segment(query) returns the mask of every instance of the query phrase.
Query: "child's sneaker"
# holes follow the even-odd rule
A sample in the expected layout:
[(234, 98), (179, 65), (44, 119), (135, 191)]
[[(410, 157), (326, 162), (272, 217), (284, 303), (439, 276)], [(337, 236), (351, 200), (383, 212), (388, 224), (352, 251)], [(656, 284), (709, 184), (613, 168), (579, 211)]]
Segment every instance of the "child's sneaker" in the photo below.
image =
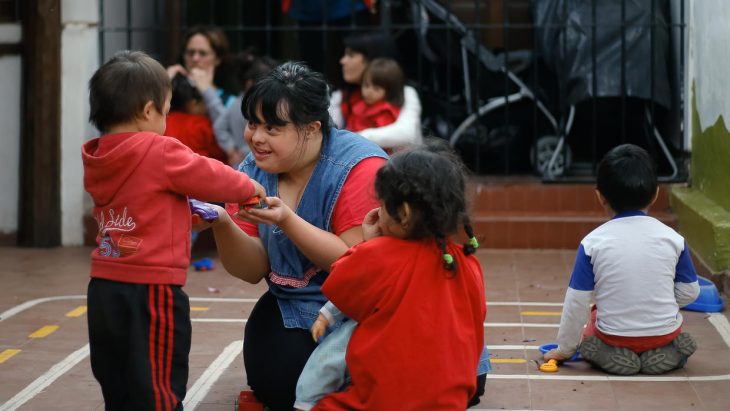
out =
[(240, 392), (238, 400), (236, 402), (236, 411), (266, 411), (266, 407), (256, 398), (253, 392), (248, 390), (245, 390)]
[(694, 353), (697, 347), (696, 343), (692, 337), (687, 333), (681, 333), (670, 343), (665, 346), (644, 352), (640, 357), (642, 365), (641, 369), (642, 373), (655, 375), (662, 374), (675, 369), (683, 367), (686, 362), (688, 357)]
[(638, 373), (641, 368), (641, 361), (638, 355), (627, 348), (611, 346), (605, 343), (596, 336), (592, 336), (583, 340), (579, 348), (581, 357), (594, 364), (608, 373), (620, 375), (632, 375)]
[(680, 354), (684, 355), (688, 357), (692, 355), (697, 349), (697, 344), (693, 337), (688, 333), (680, 333), (671, 343), (676, 347)]

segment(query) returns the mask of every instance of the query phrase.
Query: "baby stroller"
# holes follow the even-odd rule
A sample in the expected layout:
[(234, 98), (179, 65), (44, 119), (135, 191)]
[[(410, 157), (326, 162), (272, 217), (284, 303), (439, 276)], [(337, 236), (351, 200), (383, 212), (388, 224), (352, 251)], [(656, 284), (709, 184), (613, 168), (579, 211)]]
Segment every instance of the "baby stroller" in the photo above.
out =
[[(431, 93), (442, 106), (430, 110), (423, 122), (460, 151), (465, 161), (472, 169), (479, 168), (479, 161), (487, 163), (499, 163), (503, 161), (520, 161), (530, 167), (530, 151), (535, 155), (534, 136), (545, 134), (561, 138), (566, 127), (560, 123), (547, 104), (518, 74), (528, 72), (533, 60), (532, 51), (524, 50), (496, 54), (480, 44), (472, 31), (440, 3), (434, 0), (413, 0), (411, 4), (411, 16), (414, 23), (419, 54), (427, 62), (421, 66), (421, 94), (427, 101)], [(533, 168), (540, 173), (562, 174), (570, 160), (557, 155), (548, 172), (546, 168), (549, 158), (539, 154)]]
[[(654, 102), (668, 108), (672, 99), (665, 62), (666, 36), (655, 36), (656, 48), (647, 44), (649, 34), (640, 32), (650, 30), (647, 18), (661, 19), (662, 13), (651, 13), (646, 3), (626, 1), (624, 11), (630, 21), (640, 23), (622, 28), (614, 23), (620, 20), (621, 0), (590, 2), (578, 0), (534, 0), (532, 4), (539, 58), (530, 50), (495, 54), (478, 42), (473, 32), (437, 0), (413, 0), (410, 4), (420, 54), (428, 63), (421, 86), (422, 94), (446, 95), (447, 108), (423, 121), (458, 149), (469, 165), (469, 156), (481, 157), (516, 134), (521, 134), (521, 144), (514, 145), (515, 149), (526, 154), (533, 169), (547, 181), (566, 175), (573, 162), (573, 151), (567, 143), (576, 122), (580, 125), (591, 119), (585, 115), (587, 101), (599, 96), (599, 107), (615, 108), (615, 101), (622, 99), (622, 109), (631, 113), (623, 123), (641, 123), (646, 138), (637, 142), (654, 154), (661, 150), (671, 171), (669, 179), (677, 177), (677, 166), (655, 123)], [(622, 50), (614, 43), (622, 37), (616, 30), (625, 30), (624, 37), (638, 44), (626, 44), (624, 49), (632, 51), (623, 58), (635, 72), (626, 71), (622, 81), (620, 71), (615, 69), (622, 61), (613, 50)], [(599, 59), (594, 77), (593, 44), (584, 37), (592, 29), (579, 24), (591, 25), (592, 3), (597, 3), (599, 20), (595, 52)], [(563, 82), (566, 97), (562, 99), (549, 92), (550, 84)], [(536, 61), (545, 63), (557, 78), (544, 78), (546, 66), (536, 67)], [(607, 151), (612, 142), (599, 140), (599, 151)], [(467, 144), (468, 140), (477, 140), (486, 152)], [(646, 81), (650, 65), (654, 68), (651, 82)], [(517, 113), (511, 116), (493, 115), (510, 110)], [(652, 50), (655, 54), (652, 64), (646, 60)], [(538, 79), (528, 85), (524, 78)], [(595, 76), (598, 87), (592, 88)], [(600, 120), (611, 120), (602, 114)]]
[[(544, 176), (548, 178), (559, 177), (567, 168), (562, 166), (571, 156), (571, 150), (566, 144), (570, 139), (574, 145), (587, 144), (578, 137), (592, 133), (594, 163), (610, 148), (622, 142), (630, 142), (645, 147), (658, 161), (661, 154), (668, 169), (670, 175), (659, 177), (663, 180), (673, 180), (678, 174), (677, 165), (657, 126), (658, 112), (676, 111), (669, 117), (676, 119), (675, 130), (679, 130), (678, 100), (678, 70), (671, 70), (669, 45), (670, 41), (668, 20), (671, 14), (669, 2), (611, 0), (596, 2), (587, 2), (580, 0), (533, 0), (532, 4), (538, 50), (546, 64), (555, 74), (564, 89), (564, 106), (568, 105), (568, 118), (563, 132), (558, 135), (541, 139), (536, 145), (536, 157)], [(592, 132), (587, 130), (570, 134), (577, 118), (593, 116)], [(615, 117), (624, 119), (617, 128)], [(673, 82), (677, 87), (669, 87), (673, 74)], [(622, 141), (615, 141), (620, 134)]]

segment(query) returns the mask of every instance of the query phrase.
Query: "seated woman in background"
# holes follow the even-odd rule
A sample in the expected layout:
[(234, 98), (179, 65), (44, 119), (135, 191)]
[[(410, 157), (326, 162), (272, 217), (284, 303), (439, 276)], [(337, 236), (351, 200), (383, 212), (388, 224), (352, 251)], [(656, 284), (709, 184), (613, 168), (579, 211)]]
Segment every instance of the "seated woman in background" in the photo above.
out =
[[(343, 80), (346, 84), (343, 88), (334, 92), (331, 97), (330, 113), (335, 123), (340, 127), (345, 127), (354, 107), (363, 99), (361, 88), (365, 71), (373, 59), (380, 58), (396, 58), (395, 46), (389, 36), (383, 32), (368, 32), (355, 34), (345, 38), (344, 43), (346, 47), (344, 56), (340, 59)], [(385, 126), (360, 130), (358, 134), (386, 149), (393, 149), (421, 142), (421, 106), (419, 98), (415, 88), (405, 85), (403, 89), (403, 104), (395, 122)]]
[(184, 47), (181, 57), (182, 64), (176, 64), (167, 68), (168, 75), (172, 80), (177, 73), (185, 76), (199, 91), (203, 97), (210, 121), (214, 122), (222, 114), (226, 107), (232, 103), (234, 97), (216, 85), (220, 81), (216, 77), (216, 70), (224, 60), (228, 58), (229, 50), (229, 43), (225, 34), (220, 28), (213, 26), (197, 26), (190, 29), (184, 40)]

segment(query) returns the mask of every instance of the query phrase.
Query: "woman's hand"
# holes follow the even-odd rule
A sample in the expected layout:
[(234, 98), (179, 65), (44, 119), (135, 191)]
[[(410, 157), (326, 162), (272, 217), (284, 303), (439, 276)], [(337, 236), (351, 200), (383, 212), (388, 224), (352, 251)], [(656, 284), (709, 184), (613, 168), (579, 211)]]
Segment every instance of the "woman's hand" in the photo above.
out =
[(270, 225), (275, 224), (281, 226), (290, 217), (294, 215), (294, 212), (278, 197), (265, 197), (264, 199), (267, 205), (267, 208), (247, 208), (240, 210), (236, 215), (240, 218), (253, 223)]
[(191, 69), (188, 77), (192, 81), (195, 86), (201, 93), (213, 86), (214, 71), (214, 67), (210, 67), (206, 69), (196, 67)]
[(321, 312), (318, 317), (315, 321), (310, 330), (313, 338), (316, 343), (319, 339), (325, 334), (326, 330), (329, 325), (329, 321)]
[(380, 208), (376, 208), (369, 211), (364, 218), (362, 225), (363, 239), (366, 241), (376, 237), (382, 236), (382, 232), (378, 223), (379, 221), (379, 212)]
[(185, 76), (188, 76), (188, 72), (186, 71), (184, 67), (178, 64), (176, 64), (172, 66), (169, 66), (166, 70), (168, 77), (171, 79), (175, 77), (175, 75), (179, 73)]

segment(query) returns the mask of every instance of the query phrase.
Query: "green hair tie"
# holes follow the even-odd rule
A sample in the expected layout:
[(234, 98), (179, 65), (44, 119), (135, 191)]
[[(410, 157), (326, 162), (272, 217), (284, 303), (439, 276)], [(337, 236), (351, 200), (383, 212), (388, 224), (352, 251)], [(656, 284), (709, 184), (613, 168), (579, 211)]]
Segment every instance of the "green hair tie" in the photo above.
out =
[(453, 264), (454, 258), (453, 260), (453, 256), (447, 253), (444, 253), (443, 256), (445, 263), (450, 265)]
[(469, 244), (475, 249), (479, 247), (479, 244), (476, 237), (474, 236), (469, 239)]

